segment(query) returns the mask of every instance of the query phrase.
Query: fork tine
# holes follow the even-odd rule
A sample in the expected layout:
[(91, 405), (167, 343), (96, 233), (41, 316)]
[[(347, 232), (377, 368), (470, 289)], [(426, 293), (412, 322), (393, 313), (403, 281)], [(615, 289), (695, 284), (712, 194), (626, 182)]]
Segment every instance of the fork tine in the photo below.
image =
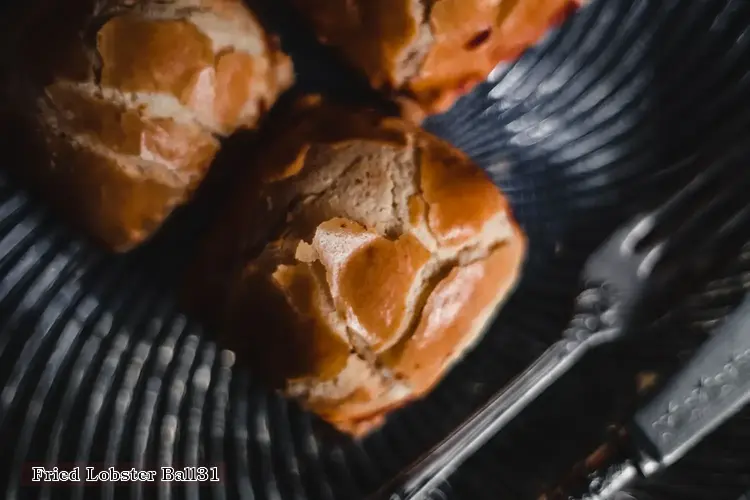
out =
[[(750, 192), (750, 169), (743, 167), (742, 177), (733, 177), (730, 184), (710, 198), (697, 206), (694, 210), (666, 239), (664, 251), (665, 255), (672, 251), (693, 247), (699, 247), (703, 243), (719, 237), (742, 221), (744, 212), (748, 205), (748, 200)], [(733, 225), (725, 228), (731, 219), (735, 221)]]
[[(635, 250), (642, 251), (665, 242), (671, 247), (683, 243), (692, 235), (701, 238), (723, 223), (728, 217), (719, 218), (718, 212), (726, 208), (727, 204), (736, 203), (750, 193), (750, 169), (737, 155), (738, 149), (723, 155), (719, 161), (715, 161), (697, 175), (685, 186), (659, 207), (649, 214), (652, 224), (650, 231), (636, 243)], [(707, 229), (707, 224), (718, 219), (716, 225)]]
[(719, 245), (726, 240), (736, 236), (738, 232), (745, 228), (744, 224), (750, 221), (750, 202), (746, 202), (740, 211), (736, 213), (719, 228), (716, 232), (713, 241), (706, 241), (709, 244)]
[(721, 176), (723, 172), (732, 166), (732, 162), (724, 161), (715, 164), (699, 173), (685, 186), (675, 193), (665, 202), (652, 212), (655, 219), (660, 223), (660, 219), (667, 218), (677, 214), (683, 207), (686, 201), (700, 193), (703, 189)]
[[(731, 193), (719, 189), (727, 185), (727, 179), (732, 179), (735, 174), (741, 179), (750, 171), (745, 165), (741, 166), (733, 156), (728, 154), (719, 161), (715, 161), (708, 167), (693, 178), (686, 186), (675, 193), (664, 203), (650, 213), (653, 224), (651, 231), (635, 246), (638, 250), (661, 241), (666, 237), (674, 234), (676, 225), (687, 223), (694, 218), (701, 218), (709, 215), (712, 210), (718, 207), (729, 194), (735, 194), (736, 183), (730, 186)], [(722, 195), (711, 198), (706, 204), (706, 196), (718, 192)], [(692, 212), (691, 218), (685, 218)]]

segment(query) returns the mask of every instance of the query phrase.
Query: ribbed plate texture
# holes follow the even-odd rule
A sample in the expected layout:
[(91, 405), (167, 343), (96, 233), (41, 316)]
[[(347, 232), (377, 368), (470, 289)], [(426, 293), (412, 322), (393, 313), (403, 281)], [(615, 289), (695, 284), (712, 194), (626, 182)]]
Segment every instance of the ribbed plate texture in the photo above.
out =
[[(741, 132), (750, 113), (750, 2), (743, 0), (594, 0), (517, 62), (499, 67), (489, 80), (445, 115), (431, 119), (426, 126), (473, 156), (507, 193), (531, 240), (531, 251), (523, 282), (479, 347), (428, 398), (394, 414), (383, 429), (359, 443), (338, 436), (296, 406), (265, 390), (197, 325), (181, 314), (168, 290), (185, 265), (180, 257), (200, 238), (179, 225), (143, 250), (124, 257), (105, 256), (69, 233), (44, 207), (7, 180), (0, 182), (0, 434), (0, 480), (4, 498), (138, 498), (359, 499), (371, 492), (444, 436), (559, 336), (569, 317), (580, 267), (590, 252), (621, 221), (674, 188), (699, 167), (686, 163), (682, 168), (667, 168), (695, 152), (707, 138)], [(537, 403), (528, 417), (507, 428), (432, 496), (436, 499), (531, 499), (604, 438), (608, 424), (626, 417), (636, 398), (629, 384), (637, 371), (672, 372), (737, 302), (750, 281), (749, 251), (706, 288), (675, 308), (675, 316), (657, 329), (661, 336), (641, 352), (613, 352), (608, 360), (586, 362), (557, 390)], [(638, 500), (683, 499), (736, 500), (750, 483), (750, 415), (746, 411), (663, 477), (640, 485), (631, 494)], [(28, 487), (28, 468), (33, 465), (84, 466), (90, 463), (98, 467), (221, 466), (221, 483), (95, 484), (40, 488)], [(325, 72), (286, 38), (302, 72)]]

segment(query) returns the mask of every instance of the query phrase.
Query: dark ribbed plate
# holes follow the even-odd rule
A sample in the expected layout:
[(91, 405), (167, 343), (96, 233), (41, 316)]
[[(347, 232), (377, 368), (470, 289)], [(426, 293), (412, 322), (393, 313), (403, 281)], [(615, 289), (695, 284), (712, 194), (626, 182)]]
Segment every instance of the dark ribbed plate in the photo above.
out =
[[(431, 120), (426, 126), (465, 150), (487, 169), (508, 195), (531, 240), (531, 254), (522, 284), (485, 339), (430, 397), (393, 415), (384, 428), (359, 444), (331, 434), (314, 418), (257, 385), (245, 371), (234, 366), (234, 355), (218, 348), (199, 327), (180, 314), (167, 290), (184, 266), (184, 256), (197, 238), (187, 213), (147, 248), (125, 257), (106, 257), (69, 234), (45, 209), (6, 181), (0, 183), (0, 398), (0, 480), (7, 499), (74, 495), (79, 498), (172, 496), (176, 498), (340, 499), (361, 499), (445, 435), (557, 337), (568, 318), (579, 269), (589, 252), (622, 220), (690, 174), (690, 166), (672, 171), (664, 167), (693, 153), (709, 136), (727, 132), (726, 124), (750, 112), (750, 3), (744, 0), (595, 0), (517, 62), (498, 68), (492, 78), (445, 115)], [(750, 257), (739, 259), (711, 289), (695, 296), (661, 327), (659, 341), (637, 354), (615, 352), (604, 362), (586, 362), (524, 419), (509, 427), (465, 466), (435, 498), (531, 499), (602, 438), (607, 423), (622, 417), (633, 402), (626, 382), (636, 370), (670, 371), (703, 338), (712, 321), (724, 316), (747, 286)], [(719, 445), (708, 443), (665, 476), (634, 491), (636, 499), (736, 499), (749, 482), (750, 428), (745, 414), (717, 434)], [(30, 464), (86, 465), (151, 468), (163, 465), (221, 465), (224, 481), (210, 484), (80, 484), (42, 489), (26, 487)], [(284, 41), (297, 58), (304, 86), (331, 81), (329, 62), (319, 62), (304, 40), (289, 36)]]

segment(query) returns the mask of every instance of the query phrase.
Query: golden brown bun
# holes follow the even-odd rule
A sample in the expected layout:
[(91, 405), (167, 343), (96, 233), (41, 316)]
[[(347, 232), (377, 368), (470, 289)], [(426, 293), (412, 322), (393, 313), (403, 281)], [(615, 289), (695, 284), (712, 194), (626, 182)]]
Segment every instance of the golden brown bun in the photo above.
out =
[(412, 125), (368, 111), (355, 112), (312, 98), (302, 101), (257, 159), (257, 176), (240, 185), (199, 260), (190, 286), (191, 306), (225, 333), (225, 342), (248, 360), (266, 378), (340, 429), (360, 435), (379, 423), (386, 411), (427, 393), (479, 338), (491, 316), (515, 284), (525, 253), (525, 238), (513, 220), (507, 202), (487, 176), (461, 152)]
[(204, 177), (220, 145), (219, 140), (240, 128), (254, 128), (263, 114), (293, 81), (291, 63), (240, 0), (110, 1), (74, 0), (40, 3), (22, 19), (20, 50), (15, 56), (12, 80), (5, 82), (5, 100), (15, 101), (15, 112), (32, 128), (48, 155), (33, 166), (23, 162), (18, 171), (56, 203), (76, 223), (111, 249), (122, 252), (145, 240), (177, 206), (185, 202)]
[[(293, 0), (298, 8), (310, 21), (320, 41), (339, 49), (347, 60), (366, 74), (374, 87), (390, 91), (415, 100), (418, 107), (428, 114), (445, 111), (462, 95), (484, 80), (499, 62), (517, 57), (522, 51), (538, 41), (550, 27), (562, 19), (584, 0)], [(412, 106), (407, 106), (408, 115), (418, 117)]]

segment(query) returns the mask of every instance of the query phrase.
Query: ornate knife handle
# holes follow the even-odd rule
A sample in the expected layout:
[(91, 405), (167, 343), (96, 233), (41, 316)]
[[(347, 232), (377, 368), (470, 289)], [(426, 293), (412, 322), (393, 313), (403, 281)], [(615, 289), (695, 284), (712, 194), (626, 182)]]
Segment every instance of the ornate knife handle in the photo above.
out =
[(463, 462), (487, 442), (551, 385), (576, 364), (590, 347), (618, 339), (621, 331), (619, 305), (611, 288), (604, 284), (596, 283), (588, 286), (577, 297), (574, 316), (562, 339), (551, 346), (528, 368), (508, 385), (498, 392), (482, 407), (445, 439), (384, 488), (370, 498), (370, 500), (424, 500), (429, 498)]
[(652, 444), (662, 467), (669, 466), (681, 457), (700, 440), (738, 411), (750, 401), (750, 296), (740, 306), (698, 351), (690, 361), (663, 389), (653, 401), (636, 414), (635, 421), (639, 432)]
[[(628, 438), (621, 441), (621, 445), (627, 444), (626, 459), (608, 460), (589, 475), (587, 492), (574, 498), (581, 500), (618, 500), (629, 497), (622, 490), (637, 477), (647, 477), (672, 465), (707, 435), (726, 421), (750, 401), (750, 295), (727, 321), (714, 332), (712, 337), (700, 348), (687, 365), (676, 374), (651, 402), (637, 412), (628, 429)], [(544, 500), (557, 500), (556, 496), (550, 496)]]

